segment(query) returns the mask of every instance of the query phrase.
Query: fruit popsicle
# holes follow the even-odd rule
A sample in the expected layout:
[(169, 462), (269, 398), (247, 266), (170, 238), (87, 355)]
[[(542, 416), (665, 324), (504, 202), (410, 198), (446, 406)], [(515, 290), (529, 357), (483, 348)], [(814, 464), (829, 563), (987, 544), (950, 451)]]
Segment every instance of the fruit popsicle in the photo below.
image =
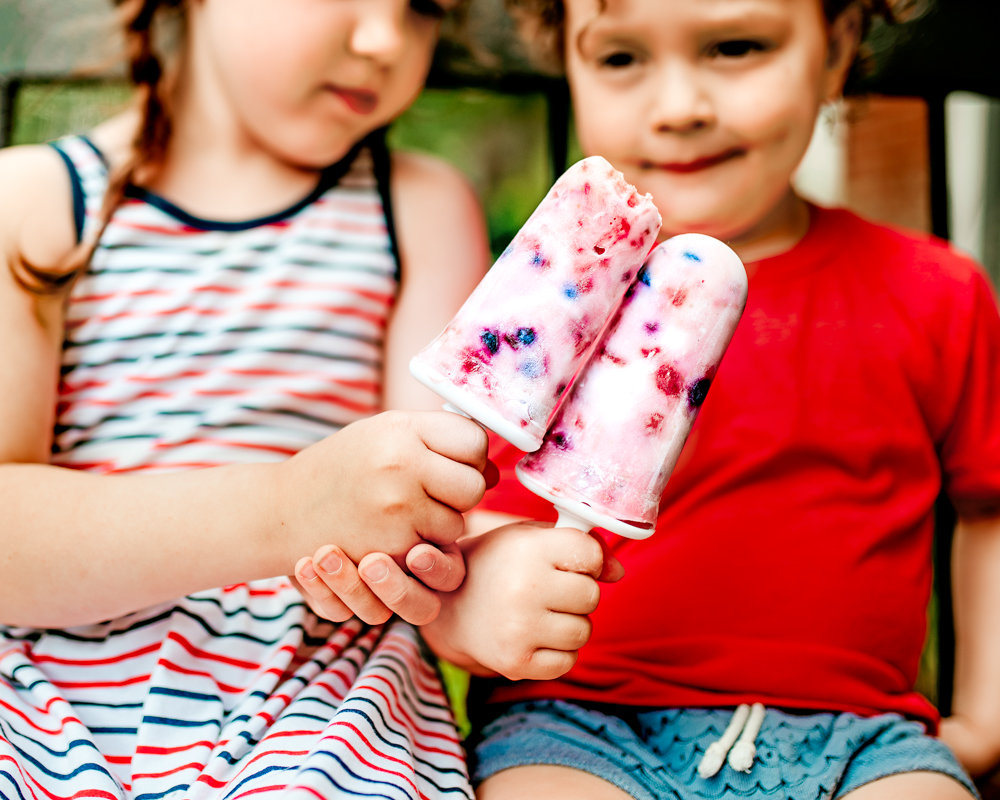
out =
[(702, 234), (683, 234), (661, 244), (650, 255), (592, 357), (577, 378), (538, 451), (526, 455), (515, 468), (519, 479), (528, 489), (554, 503), (560, 512), (559, 524), (586, 530), (599, 526), (628, 538), (647, 538), (655, 528), (660, 498), (744, 309), (747, 295), (747, 277), (739, 257), (723, 243)]
[(592, 156), (575, 164), (561, 176), (444, 331), (410, 361), (411, 374), (451, 404), (525, 452), (538, 449), (557, 405), (627, 291), (659, 231), (661, 218), (649, 195), (640, 195), (604, 158)]

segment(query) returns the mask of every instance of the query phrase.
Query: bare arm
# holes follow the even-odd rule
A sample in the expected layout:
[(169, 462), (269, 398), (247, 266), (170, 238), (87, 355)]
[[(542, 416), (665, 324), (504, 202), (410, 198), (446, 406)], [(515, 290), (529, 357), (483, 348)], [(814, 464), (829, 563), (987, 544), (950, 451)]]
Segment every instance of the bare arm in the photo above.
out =
[(445, 414), (384, 415), (352, 425), (282, 464), (236, 466), (154, 477), (103, 477), (48, 465), (62, 335), (62, 298), (35, 296), (16, 284), (7, 261), (19, 252), (34, 264), (59, 264), (74, 245), (68, 180), (58, 156), (48, 148), (22, 148), (0, 153), (0, 347), (6, 356), (0, 360), (0, 624), (59, 627), (99, 621), (198, 590), (290, 572), (297, 557), (333, 540), (357, 560), (373, 549), (401, 556), (422, 538), (448, 543), (462, 532), (462, 518), (453, 508), (470, 508), (482, 495), (486, 437), (474, 423)]
[(956, 530), (953, 554), (953, 587), (956, 630), (956, 673), (952, 716), (942, 721), (940, 736), (955, 752), (962, 764), (974, 776), (985, 773), (1000, 761), (1000, 608), (1000, 517), (972, 521), (962, 520)]
[(410, 358), (441, 332), (482, 278), (490, 264), (485, 225), (479, 203), (472, 189), (457, 170), (430, 157), (403, 153), (393, 155), (392, 197), (402, 261), (402, 286), (389, 328), (386, 351), (384, 407), (436, 410), (442, 407), (441, 399), (418, 383), (408, 373)]

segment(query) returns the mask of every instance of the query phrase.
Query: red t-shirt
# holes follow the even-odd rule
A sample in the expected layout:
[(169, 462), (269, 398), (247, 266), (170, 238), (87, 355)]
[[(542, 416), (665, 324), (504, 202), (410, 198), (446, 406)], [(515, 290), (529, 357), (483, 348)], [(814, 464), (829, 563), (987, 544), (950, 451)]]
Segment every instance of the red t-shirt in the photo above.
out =
[[(942, 484), (961, 515), (1000, 513), (1000, 316), (989, 284), (978, 266), (930, 237), (877, 226), (845, 211), (814, 209), (810, 231), (790, 252), (747, 265), (750, 289), (747, 308), (662, 499), (657, 532), (645, 542), (605, 535), (626, 571), (619, 584), (604, 585), (591, 639), (571, 672), (555, 681), (502, 683), (491, 694), (495, 702), (548, 697), (651, 707), (727, 706), (754, 701), (778, 708), (849, 711), (864, 715), (894, 711), (936, 727), (939, 716), (928, 700), (913, 691), (926, 630), (926, 610), (931, 588), (932, 510)], [(520, 487), (512, 471), (520, 453), (496, 439), (493, 455), (504, 477), (480, 507), (554, 521), (551, 506)]]

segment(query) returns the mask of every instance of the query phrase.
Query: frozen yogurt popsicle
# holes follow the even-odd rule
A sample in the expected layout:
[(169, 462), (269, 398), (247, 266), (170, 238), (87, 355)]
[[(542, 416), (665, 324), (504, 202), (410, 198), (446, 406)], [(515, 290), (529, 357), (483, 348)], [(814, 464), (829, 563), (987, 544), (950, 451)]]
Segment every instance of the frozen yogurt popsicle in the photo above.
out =
[(654, 531), (660, 498), (743, 311), (747, 295), (747, 277), (741, 261), (732, 250), (718, 240), (699, 234), (684, 234), (665, 241), (651, 253), (591, 359), (578, 376), (538, 451), (529, 454), (515, 467), (520, 481), (530, 490), (554, 503), (560, 511), (560, 524), (585, 529), (599, 526), (629, 538), (646, 538)]
[(593, 156), (575, 164), (558, 180), (445, 330), (410, 362), (411, 374), (452, 404), (523, 451), (538, 449), (555, 408), (633, 281), (660, 228), (660, 216), (649, 195), (640, 195), (604, 158)]

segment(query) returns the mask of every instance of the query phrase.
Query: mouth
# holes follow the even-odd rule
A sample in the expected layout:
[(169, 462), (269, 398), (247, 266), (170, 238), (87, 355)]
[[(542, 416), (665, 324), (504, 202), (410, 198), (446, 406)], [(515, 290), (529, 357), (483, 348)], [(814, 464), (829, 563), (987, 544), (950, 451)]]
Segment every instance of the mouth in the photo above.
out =
[(351, 89), (331, 84), (327, 84), (325, 88), (333, 94), (340, 98), (348, 107), (352, 111), (359, 114), (367, 114), (372, 112), (378, 104), (378, 95), (374, 92), (361, 89)]
[(745, 155), (746, 151), (741, 148), (733, 148), (714, 155), (686, 162), (676, 162), (660, 163), (647, 160), (638, 161), (640, 168), (646, 170), (658, 170), (683, 174), (696, 172), (710, 168)]

